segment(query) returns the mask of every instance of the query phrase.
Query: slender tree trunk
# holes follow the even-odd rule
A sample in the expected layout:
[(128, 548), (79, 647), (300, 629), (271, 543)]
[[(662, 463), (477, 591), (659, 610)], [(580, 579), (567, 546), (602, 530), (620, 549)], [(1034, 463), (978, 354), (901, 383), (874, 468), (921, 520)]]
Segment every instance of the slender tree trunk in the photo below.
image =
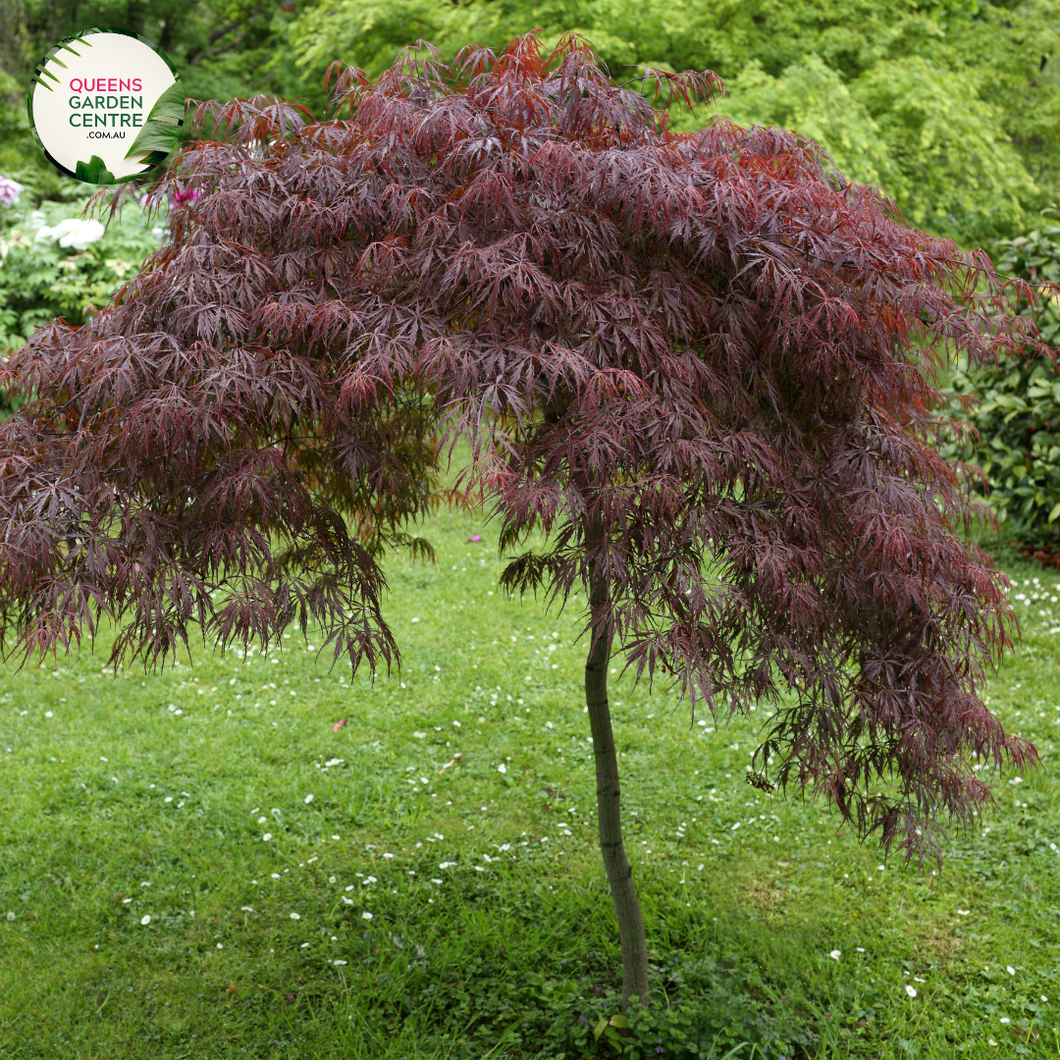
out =
[[(649, 995), (646, 939), (643, 919), (630, 865), (625, 854), (621, 826), (619, 773), (607, 695), (607, 678), (612, 638), (610, 630), (594, 628), (585, 674), (586, 699), (593, 741), (597, 782), (597, 807), (600, 848), (619, 926), (623, 971), (623, 1010), (634, 997), (647, 1006)], [(606, 587), (594, 581), (591, 600), (595, 610), (606, 598)]]

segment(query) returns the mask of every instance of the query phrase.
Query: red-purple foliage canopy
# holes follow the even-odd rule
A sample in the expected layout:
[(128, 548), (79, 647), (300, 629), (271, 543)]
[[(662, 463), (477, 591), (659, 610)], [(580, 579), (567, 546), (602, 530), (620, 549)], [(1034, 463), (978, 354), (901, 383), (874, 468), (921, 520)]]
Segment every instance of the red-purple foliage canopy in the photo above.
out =
[[(572, 38), (545, 60), (530, 36), (501, 56), (469, 48), (449, 70), (428, 49), (406, 53), (378, 82), (340, 71), (336, 103), (350, 119), (313, 123), (295, 106), (262, 98), (215, 109), (215, 136), (188, 148), (153, 197), (194, 190), (172, 216), (170, 242), (91, 324), (43, 328), (8, 366), (0, 383), (38, 396), (0, 431), (0, 618), (32, 649), (67, 643), (99, 610), (125, 621), (120, 650), (168, 652), (196, 620), (222, 641), (273, 634), (293, 617), (324, 620), (350, 658), (390, 659), (395, 647), (377, 609), (382, 580), (371, 548), (430, 505), (437, 424), (471, 436), (476, 457), (468, 482), (495, 505), (508, 546), (540, 527), (549, 544), (511, 562), (504, 584), (558, 597), (603, 579), (590, 625), (611, 632), (637, 673), (674, 675), (689, 697), (726, 712), (781, 701), (759, 757), (780, 756), (778, 776), (827, 795), (862, 830), (922, 852), (940, 815), (966, 821), (988, 796), (968, 756), (1032, 764), (1035, 749), (1004, 731), (979, 698), (985, 668), (1009, 644), (1005, 593), (986, 559), (954, 532), (966, 512), (959, 477), (930, 447), (939, 350), (985, 361), (1020, 338), (987, 259), (904, 227), (878, 191), (847, 184), (813, 145), (777, 130), (742, 130), (724, 122), (676, 137), (638, 92), (612, 86), (584, 44)], [(710, 78), (658, 78), (677, 94), (709, 92)]]

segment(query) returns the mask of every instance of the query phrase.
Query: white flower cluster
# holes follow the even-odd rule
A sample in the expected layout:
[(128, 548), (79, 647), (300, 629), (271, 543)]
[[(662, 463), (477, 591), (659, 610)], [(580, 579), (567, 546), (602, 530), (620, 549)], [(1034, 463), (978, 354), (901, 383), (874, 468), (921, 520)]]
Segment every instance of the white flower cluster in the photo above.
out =
[(105, 226), (96, 219), (70, 218), (61, 221), (53, 227), (43, 226), (36, 232), (35, 243), (53, 243), (57, 240), (60, 247), (84, 250), (91, 244), (101, 240), (105, 233)]

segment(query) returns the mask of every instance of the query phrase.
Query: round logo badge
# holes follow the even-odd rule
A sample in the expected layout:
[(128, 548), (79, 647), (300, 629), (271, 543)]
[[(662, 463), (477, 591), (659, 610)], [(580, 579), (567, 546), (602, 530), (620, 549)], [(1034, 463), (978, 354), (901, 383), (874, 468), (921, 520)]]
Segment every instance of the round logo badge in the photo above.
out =
[(97, 185), (120, 183), (142, 175), (164, 162), (177, 146), (185, 109), (181, 82), (169, 58), (147, 40), (129, 31), (97, 28), (65, 39), (51, 49), (36, 67), (27, 98), (30, 124), (39, 145), (54, 166), (81, 181)]

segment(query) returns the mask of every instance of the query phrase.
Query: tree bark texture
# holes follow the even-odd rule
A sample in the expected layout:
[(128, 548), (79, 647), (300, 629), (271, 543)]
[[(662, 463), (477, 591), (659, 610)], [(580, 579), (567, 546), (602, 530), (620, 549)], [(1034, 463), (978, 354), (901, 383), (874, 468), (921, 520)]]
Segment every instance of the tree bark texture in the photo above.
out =
[[(630, 865), (625, 853), (621, 829), (619, 773), (607, 695), (607, 680), (612, 638), (610, 630), (595, 626), (585, 673), (585, 691), (593, 741), (597, 783), (597, 808), (600, 848), (619, 926), (623, 971), (623, 1010), (634, 997), (646, 1006), (649, 998), (647, 951), (644, 923)], [(606, 598), (606, 588), (594, 581), (591, 599), (594, 611)]]

